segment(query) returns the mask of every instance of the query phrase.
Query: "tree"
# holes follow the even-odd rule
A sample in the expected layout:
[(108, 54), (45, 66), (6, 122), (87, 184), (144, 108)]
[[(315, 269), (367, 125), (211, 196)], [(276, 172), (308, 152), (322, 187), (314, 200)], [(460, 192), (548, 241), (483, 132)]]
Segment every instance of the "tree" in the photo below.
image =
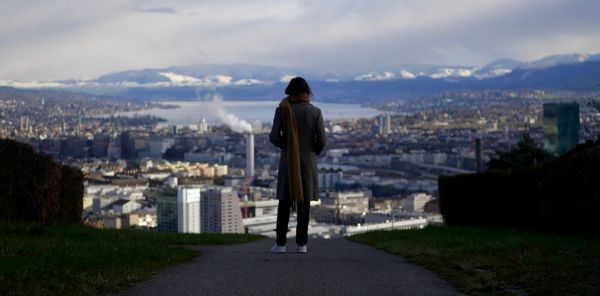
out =
[(72, 224), (77, 224), (81, 223), (81, 220), (83, 208), (83, 204), (84, 184), (83, 186), (84, 177), (82, 171), (76, 168), (65, 165), (61, 166), (60, 206), (58, 220), (63, 223)]
[(66, 166), (62, 166), (55, 160), (51, 156), (37, 152), (31, 145), (12, 140), (0, 139), (0, 222), (31, 222), (43, 224), (49, 224), (57, 222), (74, 223), (80, 223), (82, 211), (83, 187), (83, 175), (80, 170)]
[(24, 143), (2, 139), (0, 145), (0, 221), (17, 222), (38, 222), (44, 224), (48, 224), (54, 221), (58, 213), (59, 207), (60, 183), (60, 165), (49, 156), (36, 152), (32, 146)]
[(532, 168), (557, 158), (549, 152), (538, 147), (533, 139), (527, 134), (523, 134), (521, 140), (514, 149), (508, 152), (497, 152), (498, 158), (491, 159), (488, 165), (488, 170), (499, 171), (513, 171)]

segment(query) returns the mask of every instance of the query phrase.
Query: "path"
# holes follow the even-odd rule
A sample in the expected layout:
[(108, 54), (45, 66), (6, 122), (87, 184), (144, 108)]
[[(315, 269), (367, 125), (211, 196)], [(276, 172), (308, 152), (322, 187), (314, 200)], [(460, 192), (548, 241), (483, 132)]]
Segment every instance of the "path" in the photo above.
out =
[[(266, 239), (255, 242), (237, 245), (217, 246), (199, 246), (194, 248), (201, 251), (201, 255), (190, 262), (165, 269), (152, 279), (138, 284), (120, 294), (145, 296), (152, 295), (455, 295), (459, 293), (433, 273), (421, 267), (406, 263), (401, 257), (388, 254), (370, 247), (343, 239), (309, 239), (308, 254), (287, 253), (283, 254), (273, 254), (268, 251), (273, 243), (273, 239)], [(295, 251), (295, 245), (292, 238), (288, 243), (288, 251)]]

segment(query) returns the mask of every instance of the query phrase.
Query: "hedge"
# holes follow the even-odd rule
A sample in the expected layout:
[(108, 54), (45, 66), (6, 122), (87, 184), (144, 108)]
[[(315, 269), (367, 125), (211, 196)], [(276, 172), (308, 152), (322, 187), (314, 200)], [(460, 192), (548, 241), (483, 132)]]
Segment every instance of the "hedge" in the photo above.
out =
[(522, 171), (517, 173), (499, 172), (488, 172), (477, 174), (469, 174), (450, 176), (440, 176), (439, 181), (440, 209), (446, 223), (453, 225), (500, 225), (517, 226), (528, 225), (535, 222), (530, 213), (535, 211), (539, 206), (538, 193), (536, 189), (536, 176), (534, 172)]
[(595, 231), (600, 227), (600, 220), (596, 217), (600, 211), (600, 141), (580, 145), (572, 151), (552, 161), (536, 167), (514, 171), (489, 171), (482, 173), (439, 177), (440, 209), (446, 223), (452, 225), (489, 225), (534, 228)]

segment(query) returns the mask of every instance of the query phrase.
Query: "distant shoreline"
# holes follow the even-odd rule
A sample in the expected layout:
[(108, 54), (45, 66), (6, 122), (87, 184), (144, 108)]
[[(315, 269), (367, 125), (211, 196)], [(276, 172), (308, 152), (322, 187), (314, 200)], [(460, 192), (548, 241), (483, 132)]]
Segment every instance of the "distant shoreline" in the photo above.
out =
[[(206, 118), (210, 124), (223, 124), (211, 110), (214, 102), (210, 101), (154, 101), (164, 107), (146, 109), (137, 111), (119, 112), (114, 115), (120, 116), (130, 116), (153, 115), (167, 120), (167, 124), (180, 125), (186, 125), (197, 124), (202, 118)], [(249, 122), (253, 122), (258, 120), (262, 122), (271, 122), (273, 117), (274, 111), (280, 101), (245, 101), (237, 100), (235, 101), (223, 101), (219, 103), (229, 112)], [(364, 118), (371, 118), (386, 112), (371, 107), (363, 106), (358, 104), (336, 103), (331, 103), (316, 101), (312, 103), (321, 109), (325, 120)]]

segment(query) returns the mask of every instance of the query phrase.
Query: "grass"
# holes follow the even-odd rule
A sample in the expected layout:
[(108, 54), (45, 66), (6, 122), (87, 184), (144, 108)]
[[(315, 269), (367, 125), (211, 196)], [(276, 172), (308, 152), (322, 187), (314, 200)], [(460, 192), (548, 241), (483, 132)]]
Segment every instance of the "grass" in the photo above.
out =
[(352, 236), (350, 240), (367, 244), (387, 252), (403, 256), (409, 261), (423, 266), (437, 273), (462, 292), (471, 295), (600, 295), (600, 236), (574, 236), (509, 229), (464, 227), (446, 227), (429, 227), (423, 230), (395, 231), (378, 231)]
[(64, 226), (42, 227), (30, 225), (0, 225), (0, 295), (101, 295), (120, 290), (134, 282), (146, 279), (162, 268), (189, 260), (197, 256), (198, 252), (177, 246), (185, 245), (230, 244), (259, 240), (263, 236), (231, 234), (185, 234), (127, 230), (101, 230), (83, 226)]

